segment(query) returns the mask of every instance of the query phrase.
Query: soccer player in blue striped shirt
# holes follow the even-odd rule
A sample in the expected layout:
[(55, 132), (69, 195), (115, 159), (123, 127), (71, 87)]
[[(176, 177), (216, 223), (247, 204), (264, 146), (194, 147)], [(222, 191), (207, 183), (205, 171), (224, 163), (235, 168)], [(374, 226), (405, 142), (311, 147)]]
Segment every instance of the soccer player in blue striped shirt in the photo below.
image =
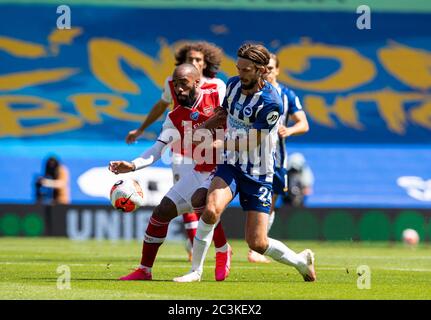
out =
[(243, 44), (237, 52), (237, 64), (238, 76), (229, 79), (227, 86), (227, 93), (222, 106), (227, 112), (227, 127), (223, 142), (215, 140), (214, 145), (222, 148), (225, 152), (224, 163), (217, 166), (217, 170), (208, 191), (206, 207), (199, 221), (193, 248), (192, 270), (187, 274), (173, 280), (177, 282), (187, 282), (200, 281), (203, 270), (203, 264), (209, 247), (211, 243), (215, 225), (219, 220), (222, 213), (236, 195), (239, 194), (241, 206), (247, 215), (245, 230), (246, 238), (249, 248), (260, 253), (268, 256), (279, 262), (295, 267), (303, 277), (305, 281), (316, 281), (316, 276), (314, 266), (314, 254), (309, 248), (297, 254), (281, 242), (267, 237), (268, 217), (271, 209), (275, 154), (279, 123), (279, 119), (284, 109), (281, 97), (275, 88), (265, 80), (268, 73), (268, 65), (271, 55), (263, 45)]

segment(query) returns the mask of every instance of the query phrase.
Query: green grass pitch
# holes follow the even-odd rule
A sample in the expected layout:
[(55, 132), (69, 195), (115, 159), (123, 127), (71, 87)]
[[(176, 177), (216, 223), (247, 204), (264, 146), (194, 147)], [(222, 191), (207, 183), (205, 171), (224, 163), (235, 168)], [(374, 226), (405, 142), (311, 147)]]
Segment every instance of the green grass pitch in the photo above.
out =
[[(0, 299), (138, 299), (169, 300), (240, 300), (251, 299), (255, 300), (324, 299), (431, 299), (431, 252), (429, 244), (422, 244), (416, 248), (408, 248), (401, 244), (344, 242), (285, 242), (294, 250), (298, 252), (308, 247), (315, 251), (318, 281), (314, 283), (305, 283), (295, 269), (276, 262), (268, 264), (252, 264), (247, 261), (247, 247), (244, 241), (231, 241), (234, 252), (230, 276), (223, 282), (215, 282), (214, 277), (214, 248), (210, 249), (206, 263), (203, 279), (200, 283), (190, 283), (182, 284), (172, 282), (172, 278), (183, 274), (189, 270), (190, 265), (186, 260), (186, 254), (183, 243), (175, 242), (167, 242), (160, 249), (158, 258), (153, 268), (153, 281), (118, 281), (117, 278), (130, 272), (139, 262), (141, 247), (140, 241), (72, 241), (60, 238), (0, 238)], [(57, 289), (57, 278), (65, 274), (57, 273), (57, 267), (64, 265), (70, 267), (71, 289)], [(369, 289), (359, 289), (357, 285), (358, 279), (357, 268), (361, 265), (368, 265), (371, 275)]]

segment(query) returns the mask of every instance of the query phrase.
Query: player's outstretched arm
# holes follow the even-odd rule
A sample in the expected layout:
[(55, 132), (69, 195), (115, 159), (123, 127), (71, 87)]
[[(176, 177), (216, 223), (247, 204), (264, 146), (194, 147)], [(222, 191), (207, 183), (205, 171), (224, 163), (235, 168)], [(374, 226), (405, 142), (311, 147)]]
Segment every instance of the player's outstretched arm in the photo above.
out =
[(155, 162), (160, 159), (164, 148), (167, 144), (159, 140), (158, 140), (138, 158), (137, 158), (130, 162), (126, 161), (111, 161), (109, 165), (109, 170), (116, 174), (127, 173), (132, 171), (139, 170), (151, 165)]
[(131, 143), (135, 142), (140, 135), (152, 124), (165, 112), (169, 105), (169, 103), (161, 99), (153, 106), (153, 107), (145, 120), (138, 129), (137, 129), (130, 131), (126, 137), (126, 143), (130, 144)]

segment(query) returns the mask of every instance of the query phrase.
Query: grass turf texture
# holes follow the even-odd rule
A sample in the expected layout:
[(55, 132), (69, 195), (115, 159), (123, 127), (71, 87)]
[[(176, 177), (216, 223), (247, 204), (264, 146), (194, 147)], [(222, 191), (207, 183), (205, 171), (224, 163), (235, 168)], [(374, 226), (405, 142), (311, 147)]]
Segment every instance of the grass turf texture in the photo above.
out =
[[(117, 278), (130, 272), (140, 261), (141, 243), (137, 241), (128, 242), (92, 241), (71, 241), (66, 239), (30, 238), (0, 238), (0, 299), (121, 299), (194, 300), (202, 299), (213, 300), (231, 300), (254, 299), (262, 300), (315, 299), (431, 299), (431, 252), (429, 244), (423, 244), (413, 250), (399, 243), (309, 242), (288, 242), (289, 247), (298, 252), (309, 246), (315, 251), (318, 281), (314, 283), (305, 283), (295, 269), (275, 262), (268, 264), (252, 264), (247, 261), (247, 247), (244, 241), (231, 241), (234, 252), (230, 276), (223, 282), (215, 282), (214, 277), (215, 250), (211, 246), (205, 266), (203, 281), (199, 283), (175, 283), (170, 280), (176, 276), (182, 275), (189, 270), (190, 265), (186, 260), (186, 254), (183, 243), (167, 242), (160, 249), (158, 258), (153, 268), (153, 281), (117, 281)], [(371, 289), (357, 289), (357, 277), (356, 268), (361, 265), (368, 265), (371, 270)], [(62, 274), (56, 273), (59, 265), (68, 265), (71, 271), (71, 290), (57, 290), (57, 278)]]

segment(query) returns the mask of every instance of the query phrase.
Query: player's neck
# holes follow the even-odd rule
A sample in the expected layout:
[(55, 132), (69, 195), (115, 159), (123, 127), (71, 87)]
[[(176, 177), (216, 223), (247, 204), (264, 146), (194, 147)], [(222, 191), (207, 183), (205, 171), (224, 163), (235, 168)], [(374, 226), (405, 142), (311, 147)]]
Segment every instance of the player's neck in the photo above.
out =
[(269, 83), (276, 88), (280, 87), (279, 86), (278, 82), (276, 81), (271, 82)]

